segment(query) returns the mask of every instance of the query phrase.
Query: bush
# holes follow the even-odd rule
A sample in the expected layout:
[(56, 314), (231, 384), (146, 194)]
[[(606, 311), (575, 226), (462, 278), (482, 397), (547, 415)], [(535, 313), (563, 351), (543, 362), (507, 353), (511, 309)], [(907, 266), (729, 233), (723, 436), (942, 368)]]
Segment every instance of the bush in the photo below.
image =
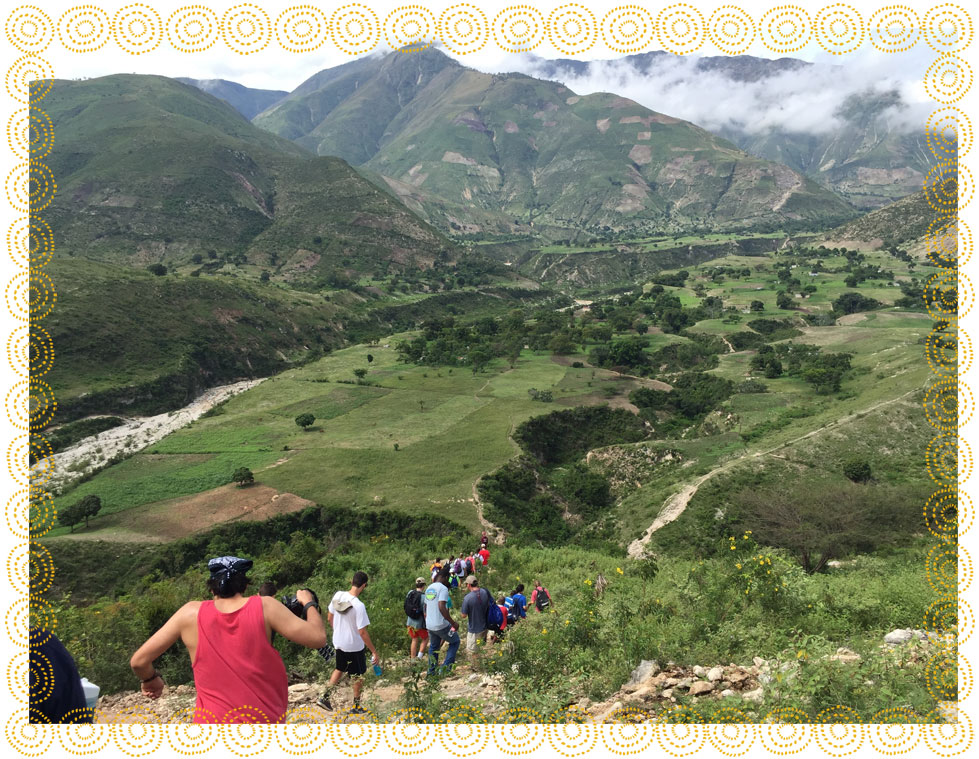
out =
[(869, 482), (872, 478), (872, 473), (870, 463), (864, 459), (850, 459), (843, 464), (843, 474), (851, 481), (857, 483), (864, 483)]
[(231, 481), (238, 484), (241, 487), (253, 484), (255, 480), (253, 472), (248, 467), (241, 467), (232, 472)]

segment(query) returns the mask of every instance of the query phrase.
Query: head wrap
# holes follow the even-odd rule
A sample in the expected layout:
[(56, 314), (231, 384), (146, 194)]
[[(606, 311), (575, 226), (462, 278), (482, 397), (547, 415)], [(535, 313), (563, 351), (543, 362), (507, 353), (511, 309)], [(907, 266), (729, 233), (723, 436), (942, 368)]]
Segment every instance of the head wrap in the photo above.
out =
[(218, 592), (222, 593), (226, 592), (229, 580), (235, 575), (246, 572), (252, 568), (253, 564), (252, 560), (229, 556), (215, 558), (208, 560), (208, 568), (211, 574), (211, 578), (219, 581)]

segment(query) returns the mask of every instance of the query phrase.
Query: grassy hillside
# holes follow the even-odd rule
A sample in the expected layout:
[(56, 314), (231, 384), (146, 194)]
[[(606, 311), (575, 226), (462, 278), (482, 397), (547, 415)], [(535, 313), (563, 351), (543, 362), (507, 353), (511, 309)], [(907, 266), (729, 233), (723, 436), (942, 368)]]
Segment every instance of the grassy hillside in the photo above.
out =
[(369, 273), (413, 265), (430, 265), (439, 254), (451, 259), (456, 251), (446, 239), (336, 158), (316, 158), (289, 142), (254, 127), (229, 105), (190, 86), (162, 77), (118, 75), (78, 82), (57, 81), (45, 104), (59, 138), (48, 162), (59, 181), (59, 191), (45, 216), (54, 230), (57, 256), (81, 255), (140, 267), (155, 263), (180, 266), (203, 261), (246, 260), (292, 280), (315, 280), (343, 268)]

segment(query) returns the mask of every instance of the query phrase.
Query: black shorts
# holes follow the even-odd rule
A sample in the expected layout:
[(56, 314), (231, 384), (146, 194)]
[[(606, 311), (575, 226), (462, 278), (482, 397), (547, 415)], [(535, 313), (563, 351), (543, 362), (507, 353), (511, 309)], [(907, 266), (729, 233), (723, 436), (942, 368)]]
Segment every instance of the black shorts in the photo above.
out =
[(366, 661), (366, 648), (356, 652), (348, 652), (338, 649), (336, 651), (336, 661), (335, 666), (336, 670), (350, 674), (351, 676), (362, 675), (366, 673), (367, 666)]

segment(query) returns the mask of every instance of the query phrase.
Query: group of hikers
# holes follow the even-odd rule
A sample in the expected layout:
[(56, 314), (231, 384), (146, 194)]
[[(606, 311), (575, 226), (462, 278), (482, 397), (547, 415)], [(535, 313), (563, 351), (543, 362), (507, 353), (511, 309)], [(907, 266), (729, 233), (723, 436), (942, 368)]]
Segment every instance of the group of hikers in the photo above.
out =
[[(288, 707), (288, 682), (284, 662), (271, 644), (276, 633), (317, 652), (326, 660), (336, 660), (325, 691), (317, 703), (323, 709), (333, 711), (336, 689), (344, 676), (351, 677), (353, 688), (352, 714), (366, 713), (360, 703), (369, 650), (375, 674), (381, 674), (381, 657), (368, 632), (370, 621), (361, 597), (370, 579), (363, 571), (354, 572), (349, 590), (335, 592), (327, 606), (325, 623), (332, 627), (332, 646), (328, 640), (317, 594), (308, 589), (298, 589), (293, 597), (276, 600), (274, 588), (264, 584), (258, 595), (244, 597), (253, 561), (229, 555), (210, 560), (207, 586), (214, 600), (188, 602), (139, 648), (129, 662), (147, 698), (160, 697), (165, 684), (153, 662), (180, 639), (190, 654), (197, 693), (194, 723), (282, 722)], [(529, 603), (521, 583), (510, 593), (494, 597), (480, 582), (478, 575), (489, 570), (489, 553), (485, 532), (479, 552), (432, 562), (430, 581), (419, 575), (404, 601), (411, 662), (428, 657), (428, 675), (440, 675), (452, 671), (461, 641), (459, 633), (461, 622), (454, 619), (451, 589), (462, 586), (467, 590), (458, 612), (467, 622), (467, 652), (474, 666), (479, 666), (479, 647), (499, 641), (506, 630), (526, 618), (528, 605), (544, 613), (552, 605), (549, 591), (536, 579)], [(445, 659), (439, 665), (439, 651), (446, 644)]]

